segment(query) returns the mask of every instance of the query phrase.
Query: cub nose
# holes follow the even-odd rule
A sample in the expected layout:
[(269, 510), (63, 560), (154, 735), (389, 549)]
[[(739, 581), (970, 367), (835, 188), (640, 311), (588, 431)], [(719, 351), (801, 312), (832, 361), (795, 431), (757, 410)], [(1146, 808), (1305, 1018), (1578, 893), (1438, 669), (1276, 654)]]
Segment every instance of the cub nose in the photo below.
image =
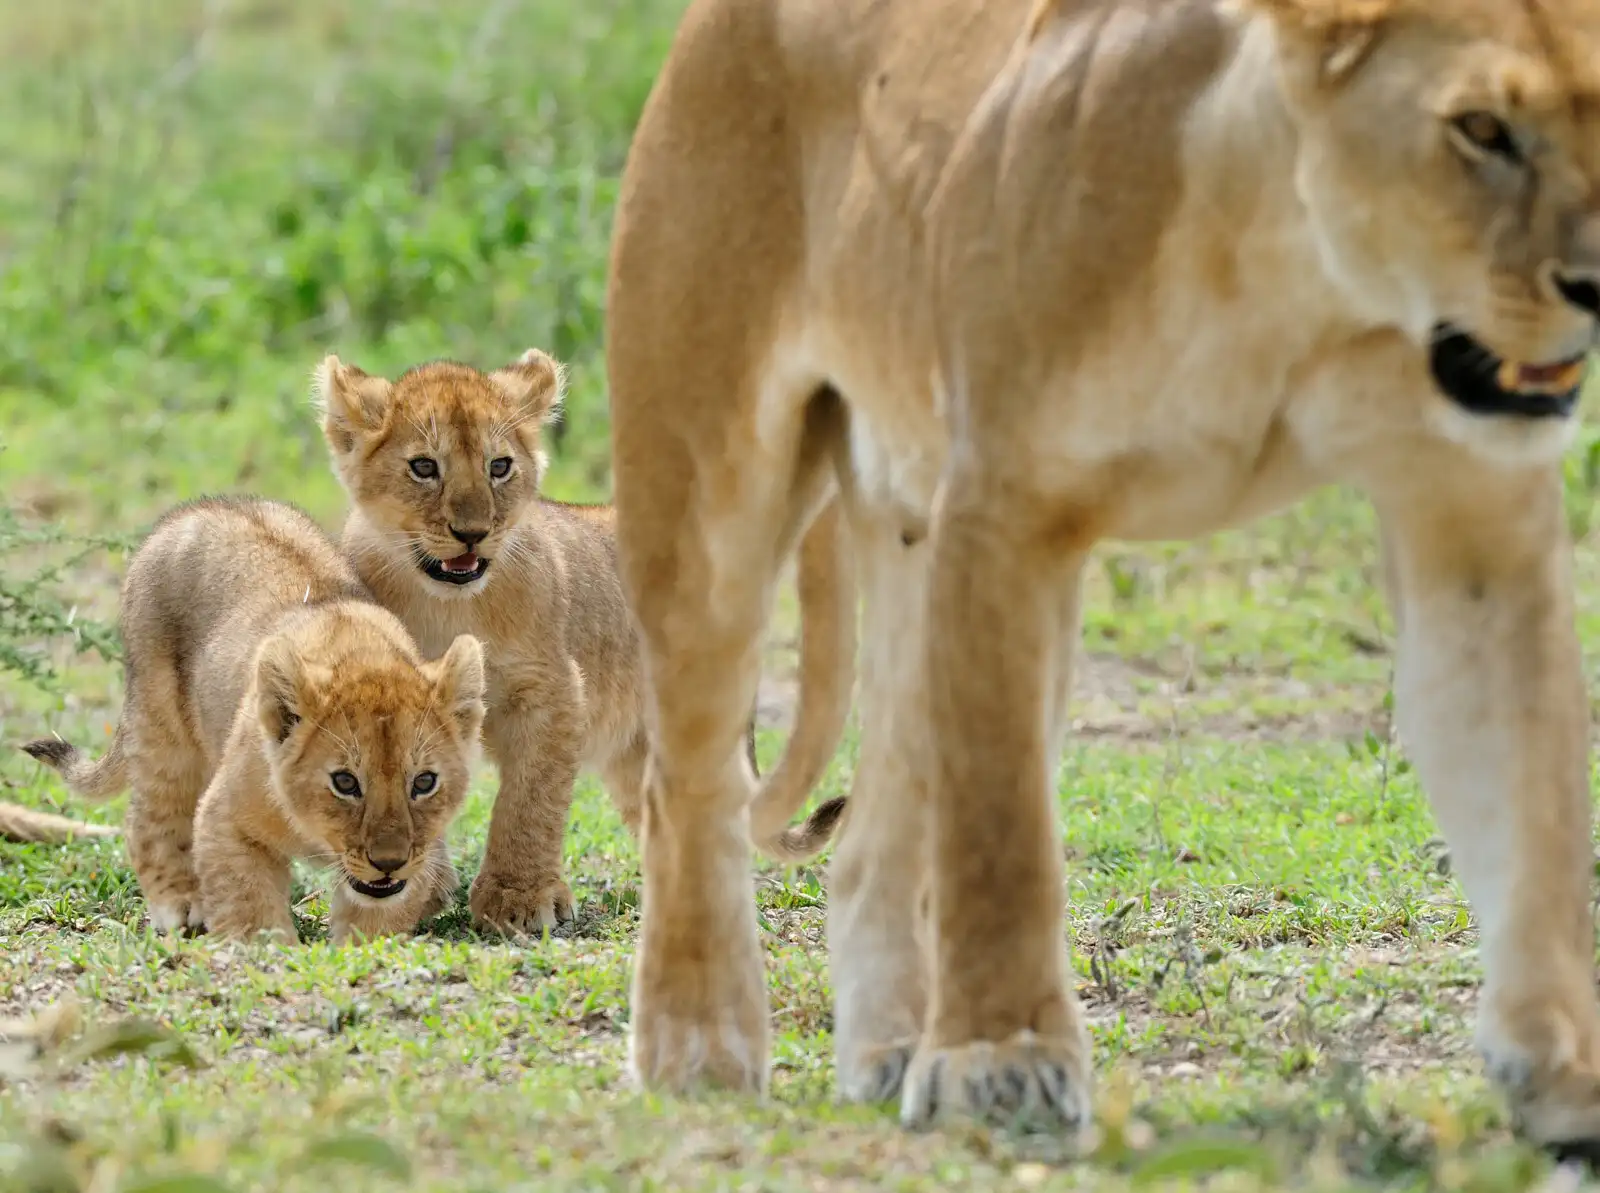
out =
[(376, 869), (386, 876), (390, 875), (405, 865), (407, 860), (406, 855), (388, 856), (383, 855), (375, 856), (369, 852), (367, 856), (368, 862)]
[(450, 524), (449, 529), (454, 538), (461, 542), (470, 552), (487, 537), (487, 530), (474, 530), (460, 529)]
[(1554, 279), (1556, 287), (1565, 301), (1592, 316), (1600, 318), (1600, 287), (1595, 278), (1578, 274), (1569, 274), (1557, 273)]

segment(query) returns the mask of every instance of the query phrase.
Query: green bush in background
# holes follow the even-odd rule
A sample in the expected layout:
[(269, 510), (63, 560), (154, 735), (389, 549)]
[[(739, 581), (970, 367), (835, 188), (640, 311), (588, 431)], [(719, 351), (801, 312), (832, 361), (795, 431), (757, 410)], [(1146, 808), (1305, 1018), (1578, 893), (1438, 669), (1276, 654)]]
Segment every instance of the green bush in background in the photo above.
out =
[(381, 372), (448, 355), (493, 368), (536, 344), (571, 364), (567, 417), (555, 427), (553, 494), (602, 498), (610, 488), (602, 348), (604, 269), (616, 183), (633, 125), (682, 8), (678, 0), (55, 0), (47, 5), (0, 5), (0, 509), (0, 667), (40, 679), (42, 657), (20, 646), (67, 629), (78, 646), (113, 642), (75, 618), (59, 577), (75, 533), (137, 535), (163, 507), (203, 492), (241, 488), (299, 501), (332, 526), (341, 507), (305, 397), (311, 368), (329, 350)]

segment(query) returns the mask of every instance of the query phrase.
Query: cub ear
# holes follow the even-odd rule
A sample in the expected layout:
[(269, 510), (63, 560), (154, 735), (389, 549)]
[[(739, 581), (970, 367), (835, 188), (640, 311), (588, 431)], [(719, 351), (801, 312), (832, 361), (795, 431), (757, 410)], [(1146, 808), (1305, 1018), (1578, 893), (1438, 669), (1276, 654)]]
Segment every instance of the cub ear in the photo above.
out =
[(1394, 0), (1235, 0), (1238, 7), (1247, 12), (1261, 12), (1271, 18), (1286, 46), (1301, 52), (1301, 61), (1308, 65), (1317, 83), (1324, 85), (1336, 84), (1354, 72), (1366, 58), (1395, 7)]
[(456, 637), (443, 655), (433, 665), (435, 690), (440, 704), (457, 723), (463, 735), (469, 739), (476, 739), (486, 715), (486, 683), (482, 644), (471, 634), (461, 634)]
[(559, 414), (564, 394), (566, 371), (563, 365), (541, 350), (529, 348), (514, 362), (491, 373), (489, 378), (524, 418), (548, 422)]
[(386, 379), (368, 374), (356, 366), (342, 362), (336, 354), (328, 354), (314, 371), (312, 383), (312, 403), (322, 416), (324, 436), (338, 455), (348, 454), (363, 439), (381, 432), (386, 425), (391, 411), (392, 384)]
[(301, 719), (303, 706), (301, 684), (303, 673), (302, 663), (291, 643), (280, 635), (265, 640), (258, 649), (256, 659), (257, 714), (262, 733), (271, 744), (280, 745), (285, 742)]

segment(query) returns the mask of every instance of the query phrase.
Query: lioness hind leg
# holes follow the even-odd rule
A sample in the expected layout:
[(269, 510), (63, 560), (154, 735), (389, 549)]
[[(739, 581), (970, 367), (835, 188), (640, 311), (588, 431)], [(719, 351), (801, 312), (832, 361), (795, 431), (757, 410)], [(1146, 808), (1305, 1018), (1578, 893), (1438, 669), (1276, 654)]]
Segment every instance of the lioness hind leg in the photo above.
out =
[(1072, 1127), (1087, 1124), (1091, 1051), (1070, 979), (1062, 931), (1062, 872), (1052, 779), (1059, 742), (1060, 669), (1071, 652), (1062, 631), (1076, 622), (1075, 599), (1085, 545), (1066, 532), (1073, 518), (1042, 518), (1038, 500), (1021, 486), (972, 465), (949, 476), (932, 536), (923, 679), (928, 708), (934, 958), (927, 1025), (905, 1080), (900, 1113), (908, 1127), (971, 1117)]
[(131, 670), (124, 714), (131, 791), (124, 820), (129, 858), (147, 904), (151, 925), (159, 932), (199, 929), (205, 921), (193, 856), (194, 824), (197, 806), (208, 777), (205, 757), (184, 717), (180, 677), (165, 661), (151, 661)]
[(1588, 760), (1589, 707), (1575, 625), (1569, 543), (1558, 468), (1485, 467), (1442, 444), (1430, 460), (1414, 454), (1370, 484), (1392, 557), (1393, 587), (1402, 603), (1395, 701), (1402, 740), (1430, 797), (1478, 923), (1484, 982), (1478, 1013), (1478, 1040), (1490, 1073), (1507, 1091), (1517, 1120), (1532, 1139), (1564, 1151), (1600, 1149), (1600, 1006), (1595, 992), (1591, 824)]
[(828, 940), (835, 1005), (834, 1045), (839, 1089), (847, 1100), (873, 1102), (899, 1098), (905, 1070), (922, 1030), (926, 1010), (928, 795), (925, 771), (917, 765), (929, 750), (919, 684), (923, 597), (928, 551), (926, 544), (907, 547), (894, 513), (851, 502), (846, 505), (857, 549), (865, 609), (860, 710), (860, 747), (847, 818), (828, 877)]

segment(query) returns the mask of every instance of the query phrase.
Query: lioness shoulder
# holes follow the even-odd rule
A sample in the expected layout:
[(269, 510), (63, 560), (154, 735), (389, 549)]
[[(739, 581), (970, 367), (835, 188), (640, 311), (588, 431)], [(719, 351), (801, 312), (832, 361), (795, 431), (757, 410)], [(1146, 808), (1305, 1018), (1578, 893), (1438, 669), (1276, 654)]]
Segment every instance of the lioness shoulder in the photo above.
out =
[(106, 755), (91, 763), (69, 742), (44, 738), (22, 748), (59, 771), (77, 794), (100, 799), (132, 786), (124, 829), (133, 866), (159, 930), (202, 926), (219, 935), (295, 934), (289, 906), (290, 861), (299, 855), (333, 863), (340, 877), (331, 897), (333, 938), (407, 930), (439, 905), (456, 883), (445, 849), (445, 831), (466, 794), (484, 712), (481, 646), (471, 637), (460, 637), (436, 662), (425, 661), (401, 623), (377, 604), (318, 525), (293, 505), (253, 498), (210, 498), (182, 505), (161, 518), (130, 561), (119, 610), (127, 678), (123, 712)]

